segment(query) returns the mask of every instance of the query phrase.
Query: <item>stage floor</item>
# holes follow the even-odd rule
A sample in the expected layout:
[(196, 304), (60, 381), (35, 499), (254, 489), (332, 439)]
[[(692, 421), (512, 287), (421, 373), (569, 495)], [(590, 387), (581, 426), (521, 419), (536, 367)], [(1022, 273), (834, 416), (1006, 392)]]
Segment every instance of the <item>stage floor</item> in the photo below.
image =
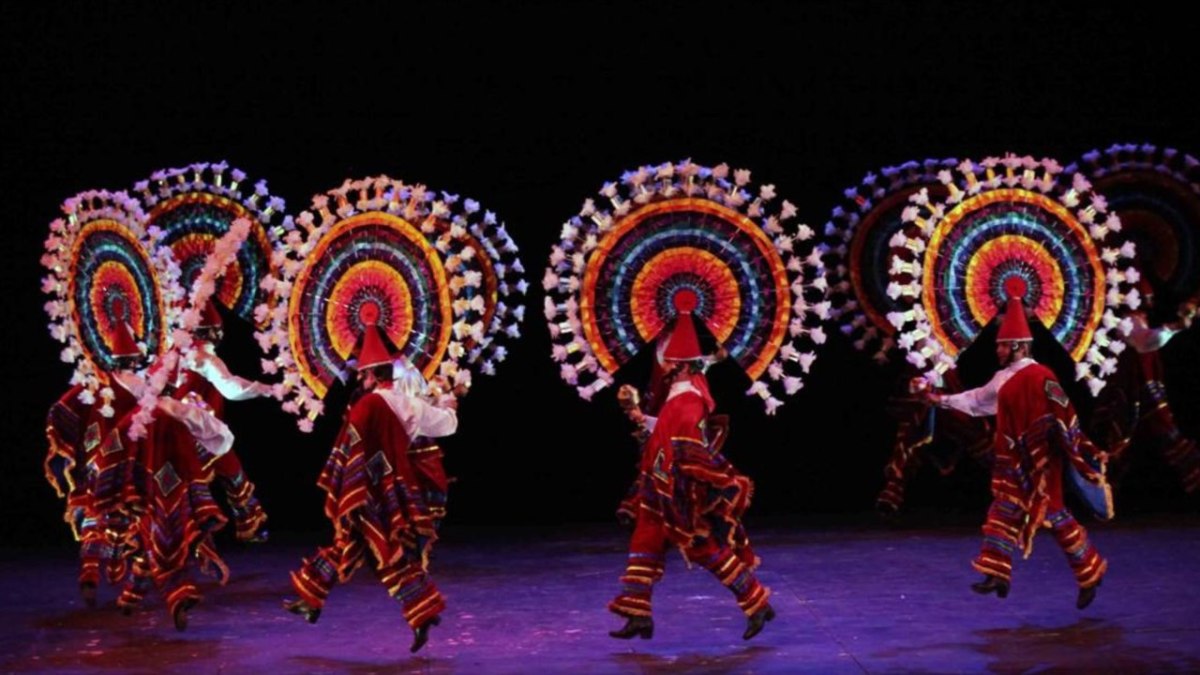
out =
[(74, 672), (425, 672), (429, 673), (882, 672), (1200, 672), (1200, 519), (1189, 517), (1089, 527), (1111, 567), (1094, 605), (1081, 613), (1074, 606), (1076, 589), (1064, 559), (1047, 531), (1040, 534), (1032, 558), (1019, 565), (1008, 599), (974, 595), (967, 586), (978, 577), (967, 565), (978, 544), (975, 528), (916, 529), (871, 527), (767, 529), (751, 533), (763, 559), (760, 578), (771, 587), (778, 618), (750, 643), (740, 639), (745, 622), (729, 594), (703, 569), (688, 570), (675, 553), (655, 594), (656, 630), (653, 640), (617, 641), (605, 633), (622, 622), (604, 610), (623, 568), (625, 532), (617, 526), (562, 530), (450, 531), (439, 545), (432, 570), (450, 605), (427, 647), (415, 657), (408, 653), (411, 636), (398, 608), (367, 570), (335, 590), (317, 626), (281, 610), (281, 599), (290, 595), (287, 572), (318, 543), (272, 542), (260, 547), (226, 547), (234, 579), (224, 588), (205, 586), (206, 600), (192, 612), (189, 630), (177, 633), (156, 595), (133, 617), (122, 616), (114, 607), (115, 591), (102, 587), (99, 608), (84, 609), (74, 586), (75, 564), (68, 550), (10, 553), (0, 565), (0, 670)]

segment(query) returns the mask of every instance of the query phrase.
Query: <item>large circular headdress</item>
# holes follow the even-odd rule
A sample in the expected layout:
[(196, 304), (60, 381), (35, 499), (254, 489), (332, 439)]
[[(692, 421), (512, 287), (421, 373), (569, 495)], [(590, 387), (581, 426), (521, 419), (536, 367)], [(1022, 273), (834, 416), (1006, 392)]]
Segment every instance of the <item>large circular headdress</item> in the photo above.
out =
[(475, 200), (465, 199), (458, 210), (459, 195), (442, 193), (442, 202), (449, 211), (426, 222), (436, 247), (445, 256), (458, 249), (456, 264), (461, 265), (460, 275), (471, 282), (462, 288), (463, 297), (458, 300), (462, 312), (472, 311), (480, 317), (479, 324), (462, 340), (466, 351), (466, 362), (488, 376), (494, 374), (495, 364), (507, 358), (506, 341), (520, 337), (520, 324), (524, 317), (524, 302), (528, 287), (518, 249), (505, 227), (490, 210), (480, 214), (480, 206)]
[(67, 346), (62, 350), (62, 360), (77, 366), (70, 382), (84, 385), (88, 400), (103, 383), (99, 372), (115, 370), (124, 338), (131, 337), (145, 355), (153, 359), (166, 351), (170, 330), (166, 308), (183, 295), (176, 281), (178, 272), (167, 251), (153, 253), (156, 243), (144, 226), (145, 217), (137, 201), (123, 192), (87, 191), (65, 201), (61, 207), (65, 217), (52, 222), (41, 262), (51, 273), (42, 280), (42, 289), (52, 297), (44, 306), (50, 318), (50, 335)]
[(1122, 239), (1135, 242), (1141, 271), (1151, 277), (1159, 288), (1169, 291), (1178, 298), (1196, 297), (1200, 292), (1200, 160), (1171, 148), (1161, 148), (1148, 144), (1125, 144), (1089, 152), (1066, 170), (1080, 172), (1090, 180), (1095, 191), (1106, 198), (1108, 209), (1120, 217)]
[(820, 322), (830, 314), (820, 253), (812, 247), (812, 230), (803, 224), (786, 230), (783, 224), (795, 216), (795, 207), (786, 201), (776, 209), (774, 186), (765, 185), (752, 193), (749, 170), (730, 171), (726, 164), (710, 169), (687, 161), (641, 167), (602, 187), (600, 203), (587, 199), (580, 213), (565, 223), (544, 275), (545, 312), (561, 376), (586, 399), (613, 381), (613, 373), (654, 340), (675, 316), (677, 295), (695, 301), (695, 313), (755, 383), (748, 393), (760, 396), (771, 413), (782, 403), (776, 396), (799, 391), (816, 354), (799, 348), (825, 342)]
[(148, 212), (148, 226), (162, 231), (162, 244), (170, 247), (181, 268), (181, 283), (189, 289), (212, 251), (216, 241), (229, 231), (235, 220), (246, 219), (250, 224), (250, 231), (232, 263), (223, 273), (212, 299), (245, 320), (255, 321), (254, 308), (272, 298), (261, 283), (274, 272), (271, 264), (274, 241), (282, 234), (282, 228), (272, 222), (283, 217), (285, 203), (281, 198), (270, 195), (264, 179), (254, 183), (253, 191), (245, 190), (246, 174), (238, 169), (230, 169), (226, 162), (193, 164), (188, 167), (157, 171), (149, 179), (136, 184), (135, 189), (142, 197)]
[(523, 295), (525, 288), (515, 247), (492, 213), (479, 214), (478, 203), (445, 193), (438, 194), (382, 176), (350, 182), (313, 198), (312, 208), (284, 224), (289, 229), (277, 254), (283, 278), (270, 289), (287, 300), (286, 305), (261, 311), (271, 318), (272, 328), (257, 335), (263, 348), (277, 347), (280, 355), (264, 367), (285, 369), (284, 384), (289, 393), (284, 409), (305, 416), (300, 425), (305, 430), (322, 410), (320, 402), (335, 379), (345, 377), (366, 324), (374, 324), (402, 355), (427, 377), (438, 374), (460, 384), (470, 384), (470, 366), (489, 373), (495, 360), (503, 360), (505, 350), (492, 342), (497, 332), (516, 337), (523, 308), (503, 303), (514, 291)]
[(923, 163), (914, 161), (882, 169), (879, 174), (868, 173), (859, 185), (844, 190), (844, 201), (834, 208), (830, 220), (826, 223), (822, 243), (830, 282), (831, 318), (856, 349), (870, 353), (876, 362), (885, 363), (894, 344), (895, 327), (887, 320), (887, 314), (902, 307), (886, 293), (890, 281), (889, 268), (892, 258), (892, 239), (904, 226), (901, 216), (910, 196), (922, 189), (928, 189), (933, 199), (941, 199), (948, 193), (937, 177), (940, 170), (952, 168), (959, 163), (956, 159), (935, 160), (927, 159)]
[[(1103, 385), (1103, 378), (1115, 369), (1115, 356), (1124, 346), (1108, 334), (1121, 323), (1115, 312), (1122, 305), (1137, 306), (1139, 299), (1128, 283), (1137, 277), (1117, 268), (1132, 256), (1134, 246), (1106, 247), (1110, 233), (1120, 230), (1120, 222), (1081, 174), (1060, 177), (1061, 168), (1052, 160), (1010, 156), (987, 159), (977, 164), (964, 160), (953, 173), (947, 169), (939, 175), (949, 194), (943, 201), (933, 201), (924, 189), (911, 197), (902, 219), (914, 226), (896, 235), (897, 256), (890, 269), (895, 279), (888, 292), (898, 302), (915, 302), (917, 306), (889, 314), (889, 320), (902, 332), (898, 341), (917, 367), (950, 368), (953, 360), (1006, 305), (1006, 288), (1024, 288), (1023, 304), (1035, 314), (1077, 362), (1077, 376), (1096, 394)], [(1018, 277), (1022, 284), (1008, 283)]]

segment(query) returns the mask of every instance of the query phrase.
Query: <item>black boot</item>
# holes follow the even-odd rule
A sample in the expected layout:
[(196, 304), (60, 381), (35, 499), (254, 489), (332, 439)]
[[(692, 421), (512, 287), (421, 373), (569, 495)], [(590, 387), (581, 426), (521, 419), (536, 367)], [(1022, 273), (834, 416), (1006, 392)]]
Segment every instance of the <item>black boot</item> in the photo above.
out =
[(1080, 588), (1079, 591), (1076, 604), (1077, 609), (1082, 610), (1089, 606), (1094, 600), (1096, 596), (1098, 588), (1101, 582), (1098, 581), (1091, 586)]
[(775, 617), (775, 612), (769, 604), (766, 604), (747, 619), (747, 627), (743, 635), (743, 640), (749, 640), (761, 632), (767, 622), (772, 621)]
[(178, 603), (173, 611), (172, 616), (176, 630), (181, 632), (186, 630), (188, 626), (188, 611), (196, 606), (200, 601), (196, 598), (187, 598)]
[(80, 582), (80, 588), (81, 596), (86, 607), (91, 608), (95, 608), (97, 605), (97, 587), (96, 583), (88, 581)]
[(986, 575), (984, 579), (971, 585), (971, 589), (977, 593), (986, 595), (995, 592), (998, 597), (1002, 599), (1007, 597), (1010, 587), (1009, 582), (993, 575)]
[(316, 624), (321, 612), (320, 608), (313, 608), (301, 599), (296, 599), (292, 600), (283, 600), (283, 608), (289, 612), (302, 616), (309, 624)]
[(410, 652), (414, 653), (421, 649), (428, 641), (428, 634), (431, 627), (440, 625), (440, 616), (434, 616), (419, 626), (414, 629), (414, 637), (412, 645), (410, 647)]
[(652, 637), (654, 628), (653, 619), (649, 617), (632, 616), (627, 618), (627, 622), (622, 628), (609, 632), (610, 637), (621, 639), (631, 639), (636, 636), (646, 640)]

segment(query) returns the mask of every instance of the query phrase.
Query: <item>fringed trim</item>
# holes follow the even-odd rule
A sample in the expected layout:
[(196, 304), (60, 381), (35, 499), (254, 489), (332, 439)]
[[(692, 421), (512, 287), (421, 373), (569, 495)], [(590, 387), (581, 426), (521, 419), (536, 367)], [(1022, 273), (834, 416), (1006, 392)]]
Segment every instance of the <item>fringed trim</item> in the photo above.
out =
[(202, 597), (197, 587), (190, 582), (184, 582), (167, 594), (166, 600), (168, 612), (173, 615), (177, 607), (182, 603), (186, 601), (190, 601), (199, 602)]
[(82, 560), (78, 579), (79, 583), (90, 583), (98, 586), (100, 578), (100, 560), (97, 558), (89, 557)]
[(144, 555), (136, 555), (130, 557), (130, 574), (116, 602), (118, 607), (124, 609), (130, 609), (140, 606), (150, 588), (153, 583), (153, 578), (146, 559)]
[(896, 511), (899, 511), (904, 501), (904, 496), (905, 484), (903, 479), (894, 478), (889, 476), (884, 487), (880, 492), (876, 499), (877, 505), (885, 505)]
[(1075, 571), (1076, 580), (1079, 588), (1088, 588), (1096, 585), (1107, 572), (1107, 561), (1097, 553), (1092, 560), (1089, 561), (1087, 565), (1080, 569)]
[(219, 585), (224, 586), (229, 582), (230, 572), (228, 565), (218, 553), (212, 540), (211, 536), (205, 536), (197, 546), (195, 555), (200, 562), (200, 568), (202, 572), (217, 579)]
[(922, 447), (930, 444), (934, 438), (934, 432), (931, 430), (916, 439), (912, 441), (906, 441), (908, 436), (907, 429), (911, 426), (916, 426), (909, 422), (903, 422), (898, 427), (894, 444), (895, 450), (909, 457)]
[(1012, 572), (1011, 561), (1003, 559), (990, 552), (983, 552), (977, 558), (972, 561), (972, 567), (977, 571), (983, 574), (993, 576), (1011, 583)]
[(431, 547), (437, 538), (434, 518), (421, 510), (413, 501), (418, 493), (404, 485), (398, 477), (381, 489), (394, 493), (397, 502), (387, 515), (386, 532), (383, 524), (368, 516), (371, 511), (372, 498), (368, 487), (366, 465), (360, 453), (347, 454), (338, 449), (339, 457), (331, 456), (318, 485), (326, 491), (325, 513), (334, 524), (336, 541), (350, 541), (358, 531), (362, 534), (380, 569), (396, 564), (410, 551), (420, 560), (422, 569), (427, 569)]
[(418, 580), (411, 582), (410, 586), (400, 591), (404, 599), (399, 598), (404, 606), (404, 617), (408, 624), (414, 628), (422, 625), (445, 610), (446, 605), (443, 597), (431, 580), (422, 572)]
[(256, 501), (251, 507), (236, 517), (236, 538), (241, 541), (247, 541), (253, 539), (258, 531), (264, 526), (268, 519), (266, 513)]
[(747, 617), (751, 616), (765, 606), (768, 602), (771, 593), (770, 589), (756, 581), (752, 591), (744, 598), (739, 598), (738, 601), (739, 606)]
[(633, 594), (623, 593), (608, 604), (608, 610), (623, 617), (648, 617), (652, 616), (651, 602), (649, 597), (640, 597)]
[(298, 571), (293, 571), (290, 576), (293, 587), (307, 605), (315, 609), (323, 607), (330, 590), (328, 585), (310, 576), (308, 572), (308, 561), (306, 561), (305, 567)]
[[(166, 500), (160, 495), (155, 495), (155, 505), (150, 524), (150, 549), (155, 581), (161, 586), (184, 569), (193, 550), (198, 557), (228, 577), (228, 569), (211, 544), (201, 547), (206, 537), (224, 527), (228, 521), (213, 501), (205, 483), (195, 480), (187, 489), (177, 492), (174, 499)], [(192, 504), (193, 500), (199, 502), (199, 506)]]
[[(47, 428), (48, 451), (43, 463), (44, 473), (46, 480), (54, 489), (59, 498), (66, 498), (76, 492), (76, 486), (72, 474), (76, 466), (76, 461), (74, 453), (70, 447), (60, 441), (52, 426)], [(61, 459), (63, 463), (62, 468), (62, 475), (67, 484), (65, 488), (60, 484), (52, 465), (56, 459)], [(67, 517), (69, 523), (69, 513)]]

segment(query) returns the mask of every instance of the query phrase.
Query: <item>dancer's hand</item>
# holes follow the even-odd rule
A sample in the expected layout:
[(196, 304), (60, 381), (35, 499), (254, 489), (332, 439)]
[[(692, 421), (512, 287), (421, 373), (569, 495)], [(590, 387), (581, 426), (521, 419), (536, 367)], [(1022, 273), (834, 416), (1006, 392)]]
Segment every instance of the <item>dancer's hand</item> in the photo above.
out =
[(632, 408), (637, 408), (639, 404), (639, 395), (637, 391), (632, 385), (624, 384), (618, 389), (617, 396), (617, 400), (621, 408), (627, 411)]
[(1195, 301), (1189, 301), (1182, 304), (1178, 312), (1182, 328), (1186, 330), (1191, 326), (1197, 313), (1197, 306)]

